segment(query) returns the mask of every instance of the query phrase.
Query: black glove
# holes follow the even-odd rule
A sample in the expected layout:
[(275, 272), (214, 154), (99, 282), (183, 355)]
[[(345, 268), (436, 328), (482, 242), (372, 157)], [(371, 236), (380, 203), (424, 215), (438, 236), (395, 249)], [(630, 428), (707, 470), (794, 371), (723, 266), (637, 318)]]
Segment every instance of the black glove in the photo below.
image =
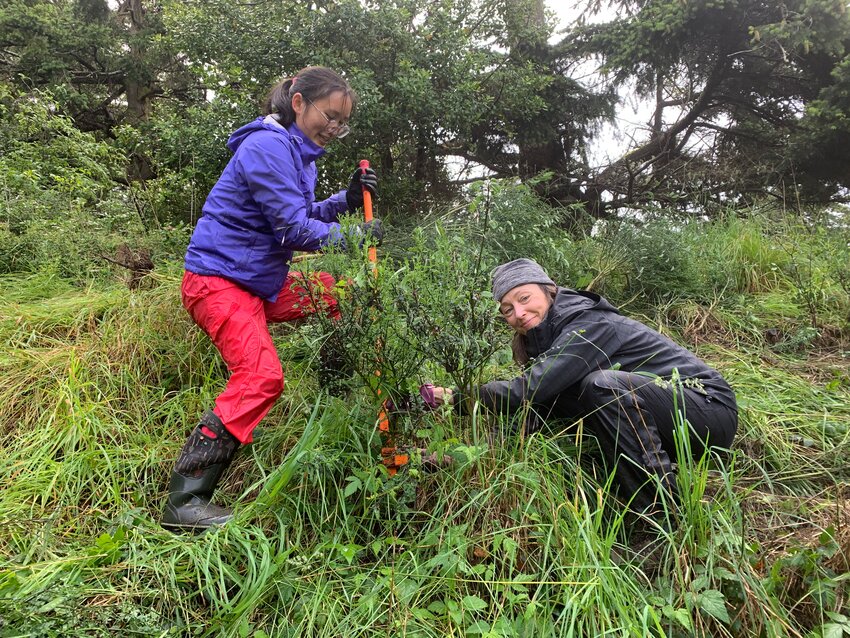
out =
[(368, 222), (364, 222), (359, 225), (359, 231), (363, 238), (361, 241), (361, 247), (367, 236), (371, 235), (376, 245), (380, 247), (384, 236), (381, 220), (376, 218)]
[(363, 169), (357, 168), (352, 174), (348, 188), (346, 192), (346, 200), (349, 211), (353, 212), (363, 205), (363, 188), (367, 189), (373, 197), (377, 197), (377, 176), (374, 170), (370, 168)]

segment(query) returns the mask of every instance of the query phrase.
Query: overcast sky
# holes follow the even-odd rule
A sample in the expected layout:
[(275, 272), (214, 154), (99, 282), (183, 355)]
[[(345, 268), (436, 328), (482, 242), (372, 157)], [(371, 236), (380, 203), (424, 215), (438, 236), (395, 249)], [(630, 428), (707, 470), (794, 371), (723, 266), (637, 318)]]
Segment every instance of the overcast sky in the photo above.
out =
[[(589, 150), (589, 159), (591, 164), (596, 166), (605, 164), (623, 155), (629, 146), (633, 137), (642, 138), (641, 132), (646, 129), (652, 114), (652, 105), (631, 99), (624, 95), (617, 111), (617, 121), (615, 125), (606, 125), (600, 133), (593, 141)], [(546, 0), (546, 7), (556, 14), (560, 26), (556, 32), (566, 29), (577, 19), (587, 2), (578, 2), (574, 0)], [(594, 83), (593, 64), (579, 72), (583, 75), (572, 78), (590, 87)], [(591, 18), (591, 22), (605, 22), (615, 17), (613, 11), (604, 9)]]

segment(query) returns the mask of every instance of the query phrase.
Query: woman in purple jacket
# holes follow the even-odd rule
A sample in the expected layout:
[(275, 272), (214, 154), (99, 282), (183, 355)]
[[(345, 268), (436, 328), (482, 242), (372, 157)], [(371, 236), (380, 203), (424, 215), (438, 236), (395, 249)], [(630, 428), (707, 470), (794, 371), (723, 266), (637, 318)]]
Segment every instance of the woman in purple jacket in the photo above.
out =
[[(210, 336), (232, 374), (212, 410), (206, 411), (184, 445), (170, 478), (168, 499), (162, 521), (164, 527), (180, 529), (204, 528), (226, 522), (231, 516), (230, 510), (209, 503), (216, 485), (241, 444), (251, 442), (254, 429), (283, 391), (284, 380), (282, 368), (268, 329), (268, 322), (298, 320), (313, 312), (323, 312), (335, 318), (340, 314), (330, 291), (335, 283), (329, 273), (316, 273), (307, 279), (289, 270), (293, 251), (316, 251), (333, 244), (344, 244), (337, 216), (363, 205), (363, 188), (376, 194), (377, 180), (374, 171), (356, 169), (347, 188), (322, 201), (315, 202), (316, 160), (324, 154), (326, 144), (349, 133), (348, 122), (357, 97), (347, 82), (332, 70), (316, 66), (303, 69), (294, 77), (280, 82), (271, 91), (265, 103), (264, 115), (234, 132), (227, 145), (234, 154), (209, 194), (186, 253), (181, 300), (195, 322)], [(380, 220), (360, 226), (360, 236), (371, 235), (378, 243), (382, 237)]]

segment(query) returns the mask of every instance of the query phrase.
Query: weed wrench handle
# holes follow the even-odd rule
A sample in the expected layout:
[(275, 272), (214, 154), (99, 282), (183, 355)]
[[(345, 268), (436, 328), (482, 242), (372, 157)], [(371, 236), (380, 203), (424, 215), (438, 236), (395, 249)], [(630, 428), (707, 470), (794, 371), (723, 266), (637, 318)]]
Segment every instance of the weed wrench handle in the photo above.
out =
[[(405, 454), (396, 454), (396, 450), (389, 438), (390, 423), (386, 411), (382, 405), (378, 412), (377, 423), (378, 430), (386, 437), (386, 446), (382, 448), (383, 463), (387, 467), (389, 475), (394, 475), (398, 467), (407, 463), (409, 459)], [(367, 188), (363, 187), (363, 201), (364, 221), (368, 223), (373, 220), (372, 200), (371, 195)], [(373, 264), (377, 265), (377, 254), (375, 246), (370, 246), (368, 250), (369, 261)], [(361, 159), (358, 166), (364, 174), (370, 166), (368, 159)], [(381, 347), (380, 341), (375, 345), (380, 353)], [(375, 375), (380, 378), (380, 370), (376, 370)], [(377, 394), (380, 398), (381, 392), (379, 388)], [(377, 276), (376, 265), (373, 273)]]
[[(363, 201), (364, 221), (369, 222), (373, 220), (372, 199), (371, 193), (367, 188), (363, 187)], [(377, 256), (376, 247), (372, 246), (368, 249), (369, 262), (377, 263)], [(361, 159), (359, 163), (359, 167), (364, 174), (370, 166), (369, 160), (365, 159)]]

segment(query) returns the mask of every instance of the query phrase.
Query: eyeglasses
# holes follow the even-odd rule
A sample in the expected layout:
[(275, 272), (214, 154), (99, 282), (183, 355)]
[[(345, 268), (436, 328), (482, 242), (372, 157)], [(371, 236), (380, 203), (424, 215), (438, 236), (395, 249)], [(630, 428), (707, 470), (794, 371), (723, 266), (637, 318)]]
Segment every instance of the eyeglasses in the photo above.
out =
[(308, 98), (304, 97), (305, 100), (318, 112), (323, 116), (327, 123), (326, 128), (338, 139), (344, 138), (350, 131), (350, 127), (346, 124), (340, 123), (337, 119), (329, 117), (321, 110)]

